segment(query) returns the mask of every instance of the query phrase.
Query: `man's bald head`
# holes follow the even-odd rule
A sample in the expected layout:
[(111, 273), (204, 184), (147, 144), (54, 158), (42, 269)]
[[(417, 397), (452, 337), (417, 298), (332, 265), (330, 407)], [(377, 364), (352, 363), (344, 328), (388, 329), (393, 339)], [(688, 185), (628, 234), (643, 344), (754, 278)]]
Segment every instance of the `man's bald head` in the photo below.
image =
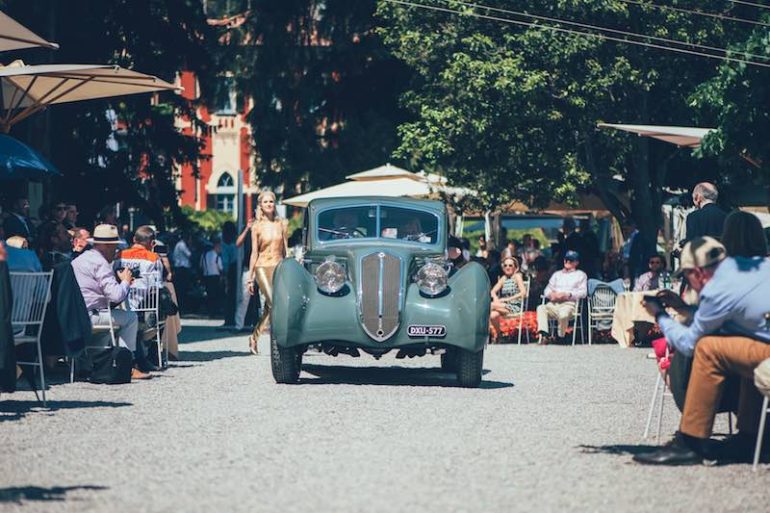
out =
[(717, 202), (718, 197), (718, 191), (715, 185), (709, 182), (701, 182), (696, 185), (693, 190), (693, 202), (698, 208), (702, 208), (705, 204)]

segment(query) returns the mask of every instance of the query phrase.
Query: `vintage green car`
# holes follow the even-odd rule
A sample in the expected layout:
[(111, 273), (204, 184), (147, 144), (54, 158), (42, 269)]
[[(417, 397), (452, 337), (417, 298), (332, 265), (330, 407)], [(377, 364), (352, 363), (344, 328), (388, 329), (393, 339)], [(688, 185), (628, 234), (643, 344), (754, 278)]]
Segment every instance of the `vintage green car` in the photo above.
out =
[(285, 259), (276, 268), (273, 283), (273, 306), (271, 316), (271, 359), (274, 378), (279, 383), (298, 382), (304, 352), (311, 348), (333, 355), (344, 354), (359, 356), (361, 350), (377, 358), (393, 350), (398, 350), (397, 358), (440, 354), (442, 369), (456, 373), (460, 387), (477, 387), (481, 383), (484, 349), (489, 336), (490, 286), (484, 267), (472, 262), (455, 271), (447, 262), (448, 223), (446, 207), (442, 202), (401, 198), (358, 197), (313, 200), (305, 212), (303, 235), (304, 255), (299, 259)]

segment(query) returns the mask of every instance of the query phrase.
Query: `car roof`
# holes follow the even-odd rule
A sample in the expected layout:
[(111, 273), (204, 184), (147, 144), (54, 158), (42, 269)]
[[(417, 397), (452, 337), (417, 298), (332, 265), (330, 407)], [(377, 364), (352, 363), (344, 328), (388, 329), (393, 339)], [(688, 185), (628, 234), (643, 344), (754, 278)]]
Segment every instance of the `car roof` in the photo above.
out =
[(431, 210), (442, 215), (446, 210), (445, 204), (440, 201), (419, 199), (404, 197), (366, 196), (357, 196), (355, 197), (333, 198), (320, 198), (310, 201), (308, 205), (308, 209), (325, 209), (331, 207), (340, 207), (348, 205), (373, 204), (380, 204), (394, 206), (401, 206), (407, 208), (414, 208), (426, 210)]

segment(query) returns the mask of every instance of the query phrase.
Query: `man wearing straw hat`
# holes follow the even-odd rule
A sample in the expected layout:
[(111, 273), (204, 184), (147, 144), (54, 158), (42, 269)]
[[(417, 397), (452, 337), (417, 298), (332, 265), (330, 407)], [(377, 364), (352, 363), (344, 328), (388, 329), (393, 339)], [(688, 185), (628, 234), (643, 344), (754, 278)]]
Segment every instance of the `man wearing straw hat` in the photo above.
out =
[[(116, 330), (115, 334), (120, 346), (127, 348), (134, 354), (137, 347), (138, 319), (135, 312), (116, 309), (107, 312), (109, 303), (121, 303), (126, 299), (133, 278), (131, 270), (127, 268), (117, 272), (117, 280), (111, 265), (117, 253), (120, 239), (116, 225), (101, 224), (95, 228), (93, 236), (93, 249), (87, 250), (71, 264), (93, 324), (109, 324), (108, 314), (112, 316), (112, 323)], [(136, 368), (132, 370), (132, 379), (148, 379), (152, 376)]]

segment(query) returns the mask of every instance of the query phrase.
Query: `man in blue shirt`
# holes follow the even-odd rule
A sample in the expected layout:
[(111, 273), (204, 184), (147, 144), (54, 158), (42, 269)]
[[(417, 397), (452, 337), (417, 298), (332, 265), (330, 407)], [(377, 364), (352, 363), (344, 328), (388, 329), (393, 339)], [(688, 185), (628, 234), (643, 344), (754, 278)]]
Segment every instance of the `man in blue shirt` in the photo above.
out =
[(639, 454), (634, 459), (642, 463), (674, 465), (694, 464), (716, 455), (709, 454), (709, 439), (712, 433), (713, 423), (726, 377), (736, 375), (742, 377), (738, 416), (738, 428), (744, 442), (756, 436), (761, 399), (753, 384), (753, 370), (764, 360), (770, 358), (770, 330), (766, 316), (770, 310), (770, 295), (766, 292), (770, 279), (770, 260), (762, 257), (748, 258), (725, 258), (725, 248), (713, 238), (701, 237), (691, 241), (683, 248), (680, 271), (691, 287), (700, 294), (700, 302), (690, 326), (683, 325), (669, 317), (660, 303), (670, 306), (678, 306), (674, 295), (665, 291), (658, 294), (659, 301), (645, 301), (645, 307), (656, 319), (669, 344), (682, 354), (695, 356), (679, 431), (672, 443), (652, 453)]

